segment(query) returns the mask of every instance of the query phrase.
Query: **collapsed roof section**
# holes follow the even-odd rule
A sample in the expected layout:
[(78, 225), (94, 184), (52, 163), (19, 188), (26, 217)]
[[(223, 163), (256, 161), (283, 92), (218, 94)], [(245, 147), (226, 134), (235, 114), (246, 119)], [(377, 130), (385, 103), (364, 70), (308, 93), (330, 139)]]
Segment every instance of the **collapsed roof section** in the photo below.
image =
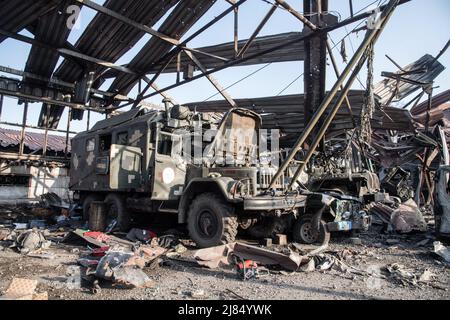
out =
[[(247, 108), (261, 114), (263, 122), (262, 124), (264, 129), (279, 129), (284, 146), (290, 147), (297, 137), (304, 129), (304, 94), (292, 94), (294, 95), (277, 96), (246, 99), (237, 99), (236, 101), (240, 107)], [(348, 94), (351, 109), (351, 113), (348, 105), (344, 102), (329, 129), (327, 136), (332, 137), (343, 133), (348, 130), (355, 129), (355, 124), (360, 124), (360, 120), (361, 110), (364, 103), (364, 91), (358, 90), (351, 90)], [(386, 108), (382, 111), (377, 109), (372, 120), (372, 127), (376, 129), (387, 130), (395, 129), (407, 131), (415, 129), (410, 113), (406, 110), (395, 108)], [(200, 112), (224, 112), (230, 108), (225, 100), (218, 100), (202, 102), (190, 103), (186, 105), (192, 110)]]
[[(26, 101), (43, 103), (38, 123), (39, 127), (57, 128), (65, 107), (73, 108), (70, 119), (81, 120), (85, 109), (100, 112), (110, 112), (105, 108), (134, 100), (126, 96), (141, 78), (148, 82), (147, 74), (180, 72), (189, 66), (199, 69), (187, 52), (195, 53), (195, 57), (205, 69), (217, 68), (228, 61), (236, 60), (236, 48), (246, 47), (245, 56), (253, 55), (270, 48), (282, 41), (296, 40), (301, 34), (296, 32), (259, 37), (257, 31), (248, 39), (194, 49), (188, 48), (183, 37), (215, 4), (217, 0), (138, 0), (134, 1), (114, 0), (107, 0), (101, 5), (95, 2), (86, 0), (58, 0), (42, 1), (0, 0), (2, 7), (0, 14), (0, 42), (9, 37), (32, 45), (27, 61), (22, 71), (0, 66), (0, 71), (20, 76), (21, 80), (8, 79), (1, 76), (3, 82), (15, 84), (2, 86), (0, 94), (12, 96)], [(304, 59), (303, 42), (299, 41), (292, 45), (253, 59), (243, 61), (241, 65), (248, 65), (272, 62), (297, 61)], [(68, 41), (71, 30), (68, 23), (73, 13), (69, 8), (74, 5), (83, 8), (87, 7), (97, 12), (73, 46)], [(230, 7), (205, 25), (199, 27), (189, 39), (195, 38), (217, 22), (247, 1), (229, 1)], [(126, 66), (117, 65), (117, 61), (140, 41), (147, 34), (151, 34), (150, 39)], [(112, 79), (112, 83), (108, 91), (98, 90), (107, 79)], [(19, 32), (25, 29), (32, 34), (33, 38)], [(276, 5), (270, 9), (267, 19), (275, 10)], [(64, 58), (61, 64), (56, 68), (60, 56)], [(156, 24), (161, 25), (157, 30), (153, 29)], [(152, 88), (156, 89), (156, 84), (152, 82)], [(261, 23), (261, 29), (267, 20)]]

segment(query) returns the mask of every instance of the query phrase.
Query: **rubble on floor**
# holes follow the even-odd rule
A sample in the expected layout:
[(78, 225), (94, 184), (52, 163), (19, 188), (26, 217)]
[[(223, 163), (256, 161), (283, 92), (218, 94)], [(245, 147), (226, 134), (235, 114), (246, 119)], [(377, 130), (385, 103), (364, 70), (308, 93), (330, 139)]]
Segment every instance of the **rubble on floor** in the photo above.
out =
[[(58, 211), (49, 216), (46, 211), (33, 209), (25, 211), (27, 215), (17, 214), (20, 209), (8, 209), (6, 215), (14, 211), (15, 216), (6, 224), (0, 224), (0, 238), (1, 250), (11, 250), (31, 259), (58, 261), (61, 257), (57, 249), (66, 248), (71, 255), (76, 257), (77, 271), (73, 265), (67, 269), (67, 276), (57, 281), (43, 281), (56, 286), (70, 285), (71, 290), (86, 290), (92, 294), (101, 294), (104, 288), (129, 289), (135, 288), (156, 290), (159, 286), (158, 277), (153, 276), (156, 269), (183, 266), (200, 269), (206, 268), (214, 272), (225, 270), (233, 273), (237, 279), (248, 281), (265, 281), (277, 275), (286, 276), (297, 274), (331, 273), (335, 276), (351, 279), (358, 277), (366, 280), (379, 279), (416, 287), (427, 286), (441, 290), (446, 290), (447, 286), (436, 279), (437, 271), (432, 268), (424, 268), (410, 267), (400, 263), (384, 263), (380, 260), (380, 269), (376, 272), (358, 266), (361, 261), (377, 258), (373, 250), (410, 250), (407, 248), (421, 248), (428, 251), (429, 257), (445, 268), (449, 264), (449, 249), (436, 240), (416, 204), (412, 200), (391, 205), (379, 204), (372, 208), (373, 215), (380, 219), (382, 224), (389, 227), (366, 236), (358, 237), (359, 246), (347, 238), (342, 240), (349, 244), (342, 250), (337, 250), (326, 244), (318, 246), (295, 243), (287, 241), (275, 241), (268, 247), (245, 241), (205, 249), (195, 250), (191, 243), (175, 231), (155, 232), (149, 229), (132, 229), (128, 234), (96, 232), (84, 229), (85, 223), (80, 222), (61, 225), (54, 217), (59, 215)], [(28, 292), (23, 296), (8, 289), (1, 299), (42, 298)], [(206, 299), (210, 295), (204, 289), (198, 288), (187, 292), (185, 296), (195, 299)], [(34, 227), (22, 229), (15, 226), (15, 221)], [(80, 279), (73, 281), (74, 273), (79, 274)], [(0, 212), (0, 220), (5, 221), (5, 214)], [(231, 294), (234, 299), (238, 296)]]

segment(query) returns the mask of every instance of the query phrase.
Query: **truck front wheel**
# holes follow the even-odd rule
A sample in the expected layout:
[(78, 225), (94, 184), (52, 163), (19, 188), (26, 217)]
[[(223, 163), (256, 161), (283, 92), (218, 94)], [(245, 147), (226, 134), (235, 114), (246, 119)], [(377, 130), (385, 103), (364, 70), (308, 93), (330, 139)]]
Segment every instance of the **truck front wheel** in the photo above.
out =
[(300, 216), (293, 228), (293, 237), (294, 241), (298, 243), (311, 244), (325, 244), (329, 242), (330, 238), (330, 233), (326, 227), (326, 223), (324, 220), (320, 220), (319, 225), (319, 231), (315, 230), (313, 223), (314, 216), (310, 214), (305, 214)]
[(93, 193), (86, 196), (84, 200), (82, 205), (83, 215), (83, 219), (85, 220), (89, 220), (90, 208), (92, 202), (97, 201), (103, 201), (103, 199), (102, 195)]
[(188, 212), (188, 228), (191, 239), (200, 247), (204, 248), (216, 246), (234, 242), (237, 234), (238, 226), (238, 221), (232, 206), (219, 196), (213, 193), (207, 193), (197, 196), (193, 201)]
[(104, 201), (107, 207), (107, 225), (110, 225), (116, 219), (116, 229), (123, 232), (128, 232), (130, 228), (130, 224), (131, 222), (129, 214), (127, 210), (124, 197), (118, 194), (112, 193), (106, 197)]

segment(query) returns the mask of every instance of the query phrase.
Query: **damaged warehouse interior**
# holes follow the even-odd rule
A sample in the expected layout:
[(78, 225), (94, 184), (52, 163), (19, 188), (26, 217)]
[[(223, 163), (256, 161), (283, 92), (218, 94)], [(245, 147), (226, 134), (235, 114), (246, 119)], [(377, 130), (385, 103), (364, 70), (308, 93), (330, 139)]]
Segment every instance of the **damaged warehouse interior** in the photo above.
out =
[[(0, 300), (293, 300), (450, 299), (450, 229), (450, 89), (448, 85), (449, 44), (448, 2), (437, 0), (432, 4), (423, 0), (301, 0), (0, 0)], [(444, 21), (430, 21), (424, 33), (443, 24), (429, 39), (413, 36), (406, 23), (417, 18), (411, 14), (426, 7), (430, 10), (421, 17), (432, 20), (431, 11), (441, 12)], [(178, 314), (192, 314), (187, 304)], [(403, 52), (401, 59), (389, 52)]]

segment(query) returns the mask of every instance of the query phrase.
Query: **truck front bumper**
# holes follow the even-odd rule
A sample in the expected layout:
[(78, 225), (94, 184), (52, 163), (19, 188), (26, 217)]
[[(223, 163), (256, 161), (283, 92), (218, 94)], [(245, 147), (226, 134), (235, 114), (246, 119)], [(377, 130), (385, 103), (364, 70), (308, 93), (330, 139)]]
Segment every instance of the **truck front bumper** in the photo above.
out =
[(369, 216), (367, 216), (362, 219), (358, 219), (358, 221), (347, 220), (343, 221), (331, 222), (327, 223), (326, 226), (327, 230), (331, 232), (345, 231), (356, 230), (368, 230), (369, 227), (371, 223), (371, 220)]
[(245, 198), (243, 201), (243, 206), (245, 211), (259, 211), (282, 210), (290, 210), (305, 206), (307, 196), (302, 195), (298, 195), (296, 196), (262, 196), (251, 198)]

